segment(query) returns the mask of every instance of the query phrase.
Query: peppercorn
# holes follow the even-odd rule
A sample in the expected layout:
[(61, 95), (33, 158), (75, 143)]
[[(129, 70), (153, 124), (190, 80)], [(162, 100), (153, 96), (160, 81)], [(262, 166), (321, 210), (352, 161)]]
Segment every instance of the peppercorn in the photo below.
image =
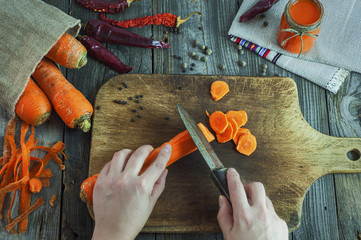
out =
[(274, 76), (276, 76), (280, 77), (282, 75), (278, 73), (274, 74)]
[(97, 106), (96, 109), (99, 110), (100, 110), (100, 106)]
[(140, 100), (139, 99), (134, 102), (139, 103), (140, 103)]
[(189, 54), (191, 58), (192, 57), (193, 57), (197, 54), (194, 52), (192, 52)]
[(144, 106), (140, 106), (140, 109), (143, 110), (144, 110)]
[(144, 96), (142, 93), (140, 96), (139, 94), (140, 98), (141, 98), (145, 97)]
[(239, 50), (238, 53), (242, 55), (244, 54), (244, 50)]
[(266, 16), (264, 13), (260, 15), (260, 16), (263, 20)]
[(268, 26), (268, 22), (266, 21), (263, 22), (263, 27), (267, 27)]
[(123, 105), (127, 104), (127, 101), (123, 101), (122, 104), (125, 104)]
[(238, 61), (238, 65), (243, 67), (246, 66), (246, 62), (244, 61)]
[(162, 33), (167, 34), (168, 34), (168, 30), (167, 32), (166, 30)]
[(194, 40), (193, 45), (195, 47), (199, 45), (200, 44), (199, 40)]
[(181, 65), (182, 69), (186, 69), (187, 67), (187, 63), (182, 63)]
[(263, 64), (262, 67), (262, 68), (267, 69), (268, 65), (267, 67), (267, 64)]
[(132, 118), (131, 120), (132, 122), (136, 122), (136, 118)]
[(181, 86), (180, 85), (179, 90), (184, 90), (184, 88), (185, 87)]
[(196, 55), (195, 58), (195, 60), (199, 61), (201, 57), (198, 55)]
[(205, 53), (207, 55), (211, 55), (212, 54), (212, 50), (211, 49), (207, 49)]
[(201, 50), (205, 50), (205, 45), (201, 45), (200, 48)]
[(182, 57), (180, 56), (179, 55), (177, 59), (179, 60), (182, 60)]
[(193, 71), (194, 69), (194, 67), (190, 67), (190, 70)]
[(137, 112), (137, 110), (136, 109), (132, 109), (132, 112)]
[(118, 104), (119, 101), (117, 100), (113, 100), (113, 102)]
[(209, 59), (208, 58), (207, 56), (203, 56), (202, 58), (201, 56), (201, 61), (205, 62)]
[(266, 74), (267, 73), (263, 72), (262, 71), (261, 76), (266, 76)]
[(166, 115), (165, 120), (170, 120), (170, 118), (171, 117), (167, 116)]
[(219, 68), (222, 70), (226, 69), (226, 65), (225, 64), (221, 64), (220, 63)]
[(239, 50), (242, 50), (242, 45), (239, 45), (239, 44), (235, 47)]
[(203, 31), (203, 27), (201, 26), (200, 25), (199, 30)]
[(197, 65), (194, 63), (189, 64), (193, 67), (195, 67)]
[(130, 97), (127, 99), (132, 100), (133, 100), (133, 97)]
[(142, 118), (142, 115), (140, 114), (137, 115), (138, 118)]
[(117, 89), (121, 90), (124, 88), (120, 87)]
[(122, 83), (125, 88), (128, 88), (128, 86), (126, 82), (124, 82)]

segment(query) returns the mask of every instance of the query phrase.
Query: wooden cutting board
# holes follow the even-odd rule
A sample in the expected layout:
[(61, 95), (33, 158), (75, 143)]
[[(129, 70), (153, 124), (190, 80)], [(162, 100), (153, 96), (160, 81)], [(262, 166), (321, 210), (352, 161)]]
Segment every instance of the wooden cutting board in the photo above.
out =
[[(156, 75), (128, 74), (118, 76), (110, 80), (101, 87), (96, 98), (90, 157), (90, 175), (98, 173), (107, 161), (112, 159), (113, 153), (124, 148), (135, 149), (144, 144), (150, 144), (156, 147), (167, 141), (185, 129), (177, 110), (176, 103), (181, 104), (196, 121), (209, 125), (205, 112), (236, 110), (245, 110), (248, 114), (249, 120), (246, 126), (257, 138), (258, 146), (255, 152), (249, 157), (237, 153), (233, 142), (222, 144), (215, 141), (211, 144), (226, 167), (235, 167), (239, 172), (242, 180), (245, 184), (255, 181), (261, 182), (265, 185), (266, 193), (272, 201), (279, 216), (287, 222), (290, 231), (294, 231), (300, 224), (302, 203), (307, 190), (315, 179), (329, 173), (344, 173), (361, 172), (361, 161), (351, 161), (346, 155), (350, 151), (359, 157), (361, 148), (361, 138), (338, 138), (325, 135), (315, 130), (305, 121), (300, 110), (296, 85), (292, 79), (276, 77), (271, 78), (228, 76), (168, 75)], [(170, 166), (165, 191), (159, 199), (151, 216), (143, 230), (145, 232), (216, 232), (220, 231), (216, 217), (218, 210), (218, 190), (209, 177), (209, 171), (200, 154), (196, 151)], [(210, 96), (210, 84), (216, 80), (224, 80), (230, 85), (230, 92), (217, 103)], [(142, 94), (144, 96), (139, 103), (128, 99)], [(128, 101), (126, 105), (114, 103), (114, 100)], [(128, 88), (124, 88), (122, 82), (127, 82)], [(135, 117), (139, 112), (142, 118)], [(137, 114), (131, 111), (136, 108)], [(139, 107), (144, 105), (144, 111)], [(136, 121), (132, 122), (133, 117)]]

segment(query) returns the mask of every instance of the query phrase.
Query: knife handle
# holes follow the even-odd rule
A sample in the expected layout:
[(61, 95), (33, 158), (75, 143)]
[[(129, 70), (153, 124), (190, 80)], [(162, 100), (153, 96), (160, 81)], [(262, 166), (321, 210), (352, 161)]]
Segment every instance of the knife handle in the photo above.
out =
[(228, 187), (227, 176), (226, 178), (228, 168), (217, 168), (212, 170), (211, 177), (212, 181), (213, 181), (221, 193), (228, 199), (229, 203), (231, 203), (230, 198)]

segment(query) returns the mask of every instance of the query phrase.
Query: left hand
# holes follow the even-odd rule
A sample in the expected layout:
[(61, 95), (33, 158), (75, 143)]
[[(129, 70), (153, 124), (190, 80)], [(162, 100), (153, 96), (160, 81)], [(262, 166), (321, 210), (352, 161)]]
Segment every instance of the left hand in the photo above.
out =
[(164, 190), (167, 171), (165, 167), (171, 155), (171, 145), (167, 144), (159, 153), (156, 160), (152, 164), (142, 175), (138, 176), (145, 160), (152, 151), (152, 147), (148, 145), (143, 146), (139, 148), (134, 152), (126, 149), (115, 153), (112, 161), (108, 162), (102, 170), (96, 182), (93, 195), (93, 205), (95, 220), (95, 227), (93, 235), (93, 239), (116, 239), (127, 240), (134, 239), (142, 229), (150, 215), (158, 198)]

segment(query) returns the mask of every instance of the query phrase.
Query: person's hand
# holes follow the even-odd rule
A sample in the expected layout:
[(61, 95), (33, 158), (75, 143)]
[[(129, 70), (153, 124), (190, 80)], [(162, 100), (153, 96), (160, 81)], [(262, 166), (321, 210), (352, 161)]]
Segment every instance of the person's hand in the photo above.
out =
[(274, 209), (271, 201), (266, 195), (263, 184), (255, 182), (245, 186), (241, 182), (239, 174), (231, 167), (227, 172), (227, 177), (228, 185), (232, 207), (224, 196), (219, 196), (219, 204), (220, 206), (217, 218), (225, 239), (230, 240), (288, 240), (288, 229), (285, 221), (279, 218)]
[(167, 144), (159, 153), (157, 158), (142, 175), (138, 176), (144, 162), (153, 149), (151, 146), (147, 145), (140, 147), (134, 152), (126, 149), (115, 153), (112, 160), (106, 164), (101, 171), (94, 187), (93, 200), (93, 206), (95, 218), (95, 226), (93, 235), (93, 239), (106, 239), (129, 240), (134, 239), (142, 229), (150, 215), (157, 200), (164, 190), (167, 171), (165, 167), (171, 155), (171, 145)]

